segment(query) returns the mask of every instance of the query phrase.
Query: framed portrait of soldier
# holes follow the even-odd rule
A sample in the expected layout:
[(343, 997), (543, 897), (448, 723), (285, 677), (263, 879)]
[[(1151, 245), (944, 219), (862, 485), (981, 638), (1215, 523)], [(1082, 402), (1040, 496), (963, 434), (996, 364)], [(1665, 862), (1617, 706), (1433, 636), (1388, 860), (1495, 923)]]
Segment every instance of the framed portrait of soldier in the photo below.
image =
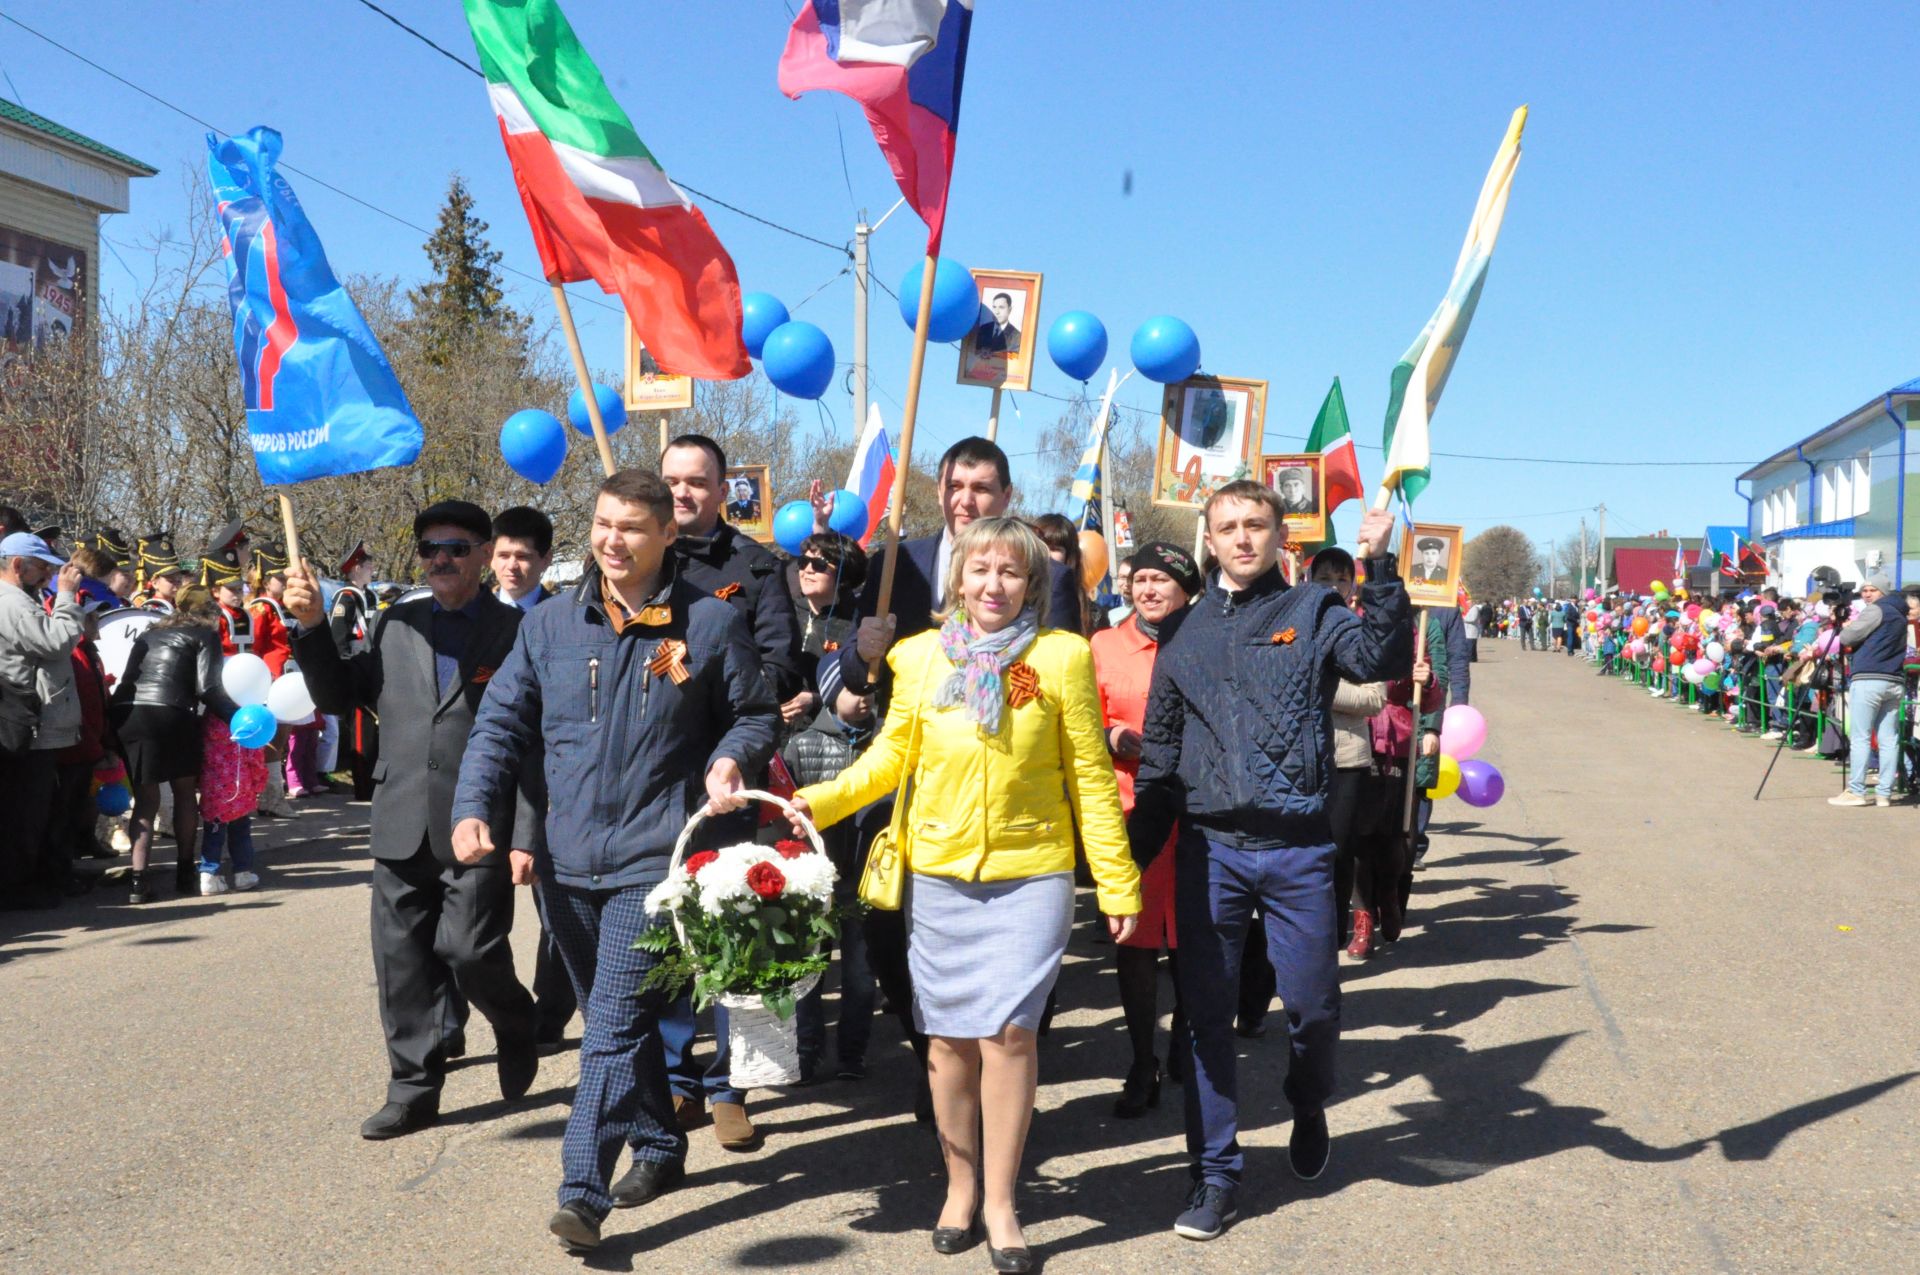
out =
[(730, 468), (726, 471), (726, 495), (722, 518), (742, 533), (764, 543), (772, 540), (772, 521), (770, 467), (765, 465), (750, 465)]
[(1411, 601), (1417, 606), (1451, 606), (1455, 604), (1460, 581), (1463, 538), (1463, 528), (1456, 526), (1414, 523), (1404, 533), (1399, 568)]
[(1229, 482), (1253, 476), (1255, 455), (1262, 435), (1268, 381), (1203, 375), (1164, 387), (1160, 434), (1156, 451), (1153, 493), (1154, 506), (1199, 509), (1215, 490)]
[(1267, 454), (1260, 458), (1260, 480), (1275, 491), (1281, 499), (1283, 524), (1287, 540), (1308, 543), (1326, 540), (1325, 488), (1322, 458), (1319, 454)]
[(1030, 389), (1035, 352), (1042, 338), (1039, 328), (1042, 277), (1040, 273), (996, 270), (972, 270), (981, 300), (974, 327), (962, 341), (957, 376), (958, 384), (1018, 391)]
[(626, 329), (626, 370), (623, 399), (629, 412), (662, 412), (689, 409), (693, 406), (693, 378), (664, 372), (646, 349), (629, 322)]

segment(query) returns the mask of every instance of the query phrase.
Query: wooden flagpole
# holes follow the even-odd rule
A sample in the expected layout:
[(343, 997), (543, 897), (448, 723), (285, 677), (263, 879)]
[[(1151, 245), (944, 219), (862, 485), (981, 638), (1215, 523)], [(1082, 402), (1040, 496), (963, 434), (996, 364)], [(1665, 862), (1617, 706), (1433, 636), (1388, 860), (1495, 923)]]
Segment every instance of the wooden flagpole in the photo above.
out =
[[(1421, 735), (1421, 720), (1425, 688), (1414, 682), (1410, 699), (1411, 721), (1412, 725), (1407, 768), (1407, 778), (1403, 807), (1402, 832), (1407, 844), (1411, 849), (1417, 786), (1415, 775), (1418, 760)], [(1417, 665), (1425, 658), (1426, 644), (1426, 607), (1415, 609), (1416, 640), (1414, 661)]]
[[(883, 564), (875, 614), (881, 618), (890, 614), (891, 594), (900, 553), (899, 547), (908, 478), (913, 462), (913, 437), (926, 351), (937, 263), (936, 256), (929, 252), (924, 261), (907, 390), (903, 411), (896, 478), (889, 499), (887, 539), (888, 550)], [(870, 679), (878, 677), (884, 658), (870, 665)]]
[(996, 441), (1003, 390), (1001, 386), (995, 386), (993, 390), (987, 427), (986, 436), (989, 441)]
[[(306, 572), (306, 566), (303, 559), (290, 496), (284, 490), (277, 493), (286, 545), (287, 559), (290, 569), (296, 568)], [(319, 581), (308, 573), (317, 589)]]
[(610, 477), (615, 471), (615, 463), (593, 385), (571, 312), (569, 300), (562, 284), (557, 281), (550, 280), (557, 310), (568, 345), (576, 374), (587, 409), (604, 474)]

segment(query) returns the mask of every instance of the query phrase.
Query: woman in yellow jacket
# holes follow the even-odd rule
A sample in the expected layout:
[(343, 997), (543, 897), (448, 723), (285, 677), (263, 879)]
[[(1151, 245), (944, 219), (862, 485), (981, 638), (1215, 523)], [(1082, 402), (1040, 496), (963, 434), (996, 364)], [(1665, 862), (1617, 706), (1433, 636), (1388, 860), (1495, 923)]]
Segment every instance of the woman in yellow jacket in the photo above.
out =
[(1014, 1206), (1014, 1189), (1037, 1084), (1036, 1026), (1059, 970), (1072, 919), (1076, 828), (1094, 876), (1099, 905), (1117, 939), (1130, 935), (1141, 906), (1138, 872), (1128, 848), (1088, 642), (1073, 633), (1045, 629), (1050, 562), (1042, 541), (1017, 518), (987, 518), (970, 523), (953, 541), (944, 592), (948, 607), (941, 626), (898, 643), (889, 654), (894, 689), (882, 733), (865, 755), (834, 779), (802, 790), (794, 802), (822, 828), (847, 817), (911, 778), (905, 840), (910, 869), (906, 908), (916, 1024), (931, 1037), (928, 1069), (949, 1183), (933, 1246), (942, 1253), (958, 1252), (973, 1242), (976, 1211), (984, 1220), (995, 1270), (1022, 1271), (1031, 1267)]

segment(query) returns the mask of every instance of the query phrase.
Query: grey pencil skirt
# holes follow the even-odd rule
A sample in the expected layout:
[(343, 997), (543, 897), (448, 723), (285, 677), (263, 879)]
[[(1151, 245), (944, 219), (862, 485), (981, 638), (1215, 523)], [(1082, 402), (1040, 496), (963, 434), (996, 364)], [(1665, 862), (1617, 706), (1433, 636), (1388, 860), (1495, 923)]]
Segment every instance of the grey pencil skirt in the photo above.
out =
[(989, 1038), (1009, 1025), (1035, 1030), (1060, 969), (1070, 932), (1074, 898), (1073, 874), (1064, 872), (1008, 881), (970, 882), (915, 873), (911, 875), (907, 901), (909, 964), (913, 982), (915, 1024), (925, 1034), (952, 1038)]

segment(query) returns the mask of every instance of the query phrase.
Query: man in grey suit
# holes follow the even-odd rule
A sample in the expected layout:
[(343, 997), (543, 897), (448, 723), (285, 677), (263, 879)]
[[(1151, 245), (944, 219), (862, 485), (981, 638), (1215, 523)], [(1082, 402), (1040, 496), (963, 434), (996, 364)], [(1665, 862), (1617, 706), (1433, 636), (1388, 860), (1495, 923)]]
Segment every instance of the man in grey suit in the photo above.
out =
[(531, 881), (531, 853), (539, 838), (539, 766), (528, 767), (517, 795), (490, 812), (492, 843), (514, 849), (506, 856), (463, 867), (453, 854), (451, 811), (459, 769), (484, 686), (512, 650), (523, 612), (480, 588), (493, 534), (487, 512), (465, 501), (445, 501), (423, 510), (415, 519), (416, 549), (433, 596), (395, 605), (378, 617), (369, 649), (344, 658), (331, 638), (317, 583), (303, 564), (289, 574), (284, 604), (297, 623), (293, 649), (315, 703), (325, 713), (371, 709), (382, 723), (372, 811), (372, 945), (391, 1072), (386, 1104), (362, 1125), (362, 1137), (384, 1140), (434, 1124), (447, 1060), (446, 998), (454, 983), (494, 1026), (501, 1093), (510, 1100), (525, 1096), (537, 1072), (534, 1001), (515, 975), (510, 942), (515, 881)]

